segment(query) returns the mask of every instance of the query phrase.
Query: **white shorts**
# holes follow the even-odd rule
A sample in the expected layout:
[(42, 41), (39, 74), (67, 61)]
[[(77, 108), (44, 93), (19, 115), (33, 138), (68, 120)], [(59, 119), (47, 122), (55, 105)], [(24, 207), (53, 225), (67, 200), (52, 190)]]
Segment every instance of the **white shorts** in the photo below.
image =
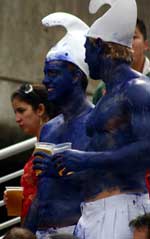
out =
[(144, 214), (146, 212), (150, 212), (150, 202), (148, 194), (120, 194), (122, 195), (117, 195), (109, 197), (104, 199), (100, 199), (93, 202), (83, 203), (81, 205), (81, 209), (82, 215), (75, 229), (74, 235), (81, 239), (132, 239), (133, 235), (132, 229), (129, 226), (129, 222), (133, 219), (140, 215)]

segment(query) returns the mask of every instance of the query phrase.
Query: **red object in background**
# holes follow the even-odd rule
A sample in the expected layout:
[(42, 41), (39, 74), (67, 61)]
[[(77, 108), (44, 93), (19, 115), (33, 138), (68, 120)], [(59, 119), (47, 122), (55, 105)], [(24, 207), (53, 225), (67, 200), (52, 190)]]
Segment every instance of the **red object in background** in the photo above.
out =
[(145, 178), (146, 184), (147, 190), (148, 188), (149, 198), (150, 196), (150, 170), (149, 168), (146, 172)]
[(37, 190), (37, 176), (35, 175), (35, 171), (32, 169), (34, 156), (31, 156), (27, 163), (25, 164), (24, 168), (24, 172), (21, 178), (21, 185), (23, 188), (23, 195), (24, 197), (23, 201), (22, 210), (21, 218), (24, 219), (28, 212), (30, 206), (36, 194)]

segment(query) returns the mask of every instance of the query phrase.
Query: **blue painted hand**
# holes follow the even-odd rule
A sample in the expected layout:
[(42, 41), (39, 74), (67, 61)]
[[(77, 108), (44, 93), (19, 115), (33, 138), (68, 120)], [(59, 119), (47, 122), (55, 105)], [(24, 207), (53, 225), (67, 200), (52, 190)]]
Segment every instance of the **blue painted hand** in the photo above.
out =
[(33, 162), (33, 169), (36, 170), (40, 170), (42, 171), (39, 176), (40, 177), (46, 176), (49, 177), (59, 177), (59, 174), (57, 168), (56, 170), (55, 161), (55, 155), (50, 155), (44, 152), (37, 152), (34, 154), (35, 158)]
[(76, 172), (81, 171), (87, 168), (88, 166), (88, 158), (86, 153), (81, 151), (75, 150), (67, 150), (61, 153), (55, 154), (54, 164), (57, 169), (58, 172), (62, 171), (63, 176), (64, 175), (68, 175), (72, 172)]

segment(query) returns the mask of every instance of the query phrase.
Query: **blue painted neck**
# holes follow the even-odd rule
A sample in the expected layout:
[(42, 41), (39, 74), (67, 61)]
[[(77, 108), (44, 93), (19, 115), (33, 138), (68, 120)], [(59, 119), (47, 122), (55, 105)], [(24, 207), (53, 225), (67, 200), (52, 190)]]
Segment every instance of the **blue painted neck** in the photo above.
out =
[(128, 81), (135, 78), (139, 77), (137, 73), (131, 69), (129, 65), (125, 63), (118, 63), (117, 61), (113, 61), (111, 60), (109, 65), (108, 63), (104, 71), (104, 77), (103, 79), (106, 85), (107, 92), (109, 90), (111, 90), (118, 85)]
[(78, 115), (82, 112), (90, 107), (91, 107), (89, 102), (88, 101), (85, 96), (85, 94), (81, 88), (82, 87), (75, 87), (73, 91), (70, 95), (66, 96), (66, 98), (61, 102), (60, 103), (60, 109), (64, 116), (66, 120), (68, 120), (72, 118), (76, 115)]

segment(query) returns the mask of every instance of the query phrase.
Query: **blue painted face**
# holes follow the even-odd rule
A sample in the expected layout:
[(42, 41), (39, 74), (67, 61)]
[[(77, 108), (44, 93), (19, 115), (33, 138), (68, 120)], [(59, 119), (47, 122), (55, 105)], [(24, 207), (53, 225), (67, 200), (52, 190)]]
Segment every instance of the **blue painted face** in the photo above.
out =
[(85, 56), (85, 61), (88, 65), (89, 67), (90, 77), (94, 79), (95, 80), (100, 79), (99, 74), (100, 65), (99, 62), (99, 56), (97, 47), (92, 40), (92, 39), (87, 37), (85, 44), (86, 53)]
[(74, 85), (74, 80), (72, 70), (70, 67), (69, 63), (61, 61), (45, 61), (44, 72), (45, 77), (44, 78), (43, 83), (46, 87), (48, 91), (48, 99), (51, 101), (61, 102), (63, 100), (69, 95), (70, 95), (73, 89)]
[(85, 45), (86, 52), (85, 55), (85, 61), (88, 65), (89, 67), (90, 77), (95, 80), (103, 79), (104, 77), (105, 71), (107, 68), (106, 69), (108, 59), (105, 57), (104, 50), (104, 45), (103, 41), (99, 38), (95, 40), (96, 39), (89, 38), (87, 37)]

